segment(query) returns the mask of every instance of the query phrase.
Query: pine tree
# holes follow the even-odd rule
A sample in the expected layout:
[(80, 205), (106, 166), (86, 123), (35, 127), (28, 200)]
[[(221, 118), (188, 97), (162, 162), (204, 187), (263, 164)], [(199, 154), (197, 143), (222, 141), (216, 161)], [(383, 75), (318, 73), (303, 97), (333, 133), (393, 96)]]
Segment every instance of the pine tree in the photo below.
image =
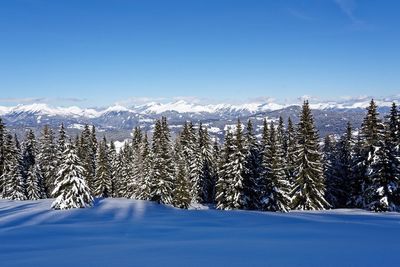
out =
[(289, 195), (290, 187), (288, 180), (286, 178), (283, 155), (284, 155), (282, 140), (280, 133), (276, 131), (273, 123), (271, 122), (269, 133), (269, 141), (267, 146), (265, 146), (262, 161), (263, 172), (262, 170), (263, 188), (264, 189), (261, 204), (263, 210), (272, 211), (282, 211), (287, 212), (290, 208), (291, 199)]
[(336, 200), (334, 207), (343, 208), (348, 207), (350, 203), (352, 190), (352, 180), (353, 170), (352, 168), (353, 154), (352, 154), (354, 143), (352, 135), (352, 128), (350, 123), (348, 122), (346, 132), (340, 139), (337, 145), (336, 152), (337, 153), (336, 160), (335, 169), (336, 177), (338, 177), (338, 182), (336, 186), (337, 189), (335, 198)]
[(372, 168), (373, 162), (377, 160), (376, 153), (383, 147), (384, 143), (384, 126), (381, 120), (377, 111), (377, 107), (374, 101), (375, 100), (371, 100), (369, 107), (367, 109), (367, 114), (363, 121), (361, 128), (360, 134), (361, 142), (361, 156), (360, 158), (365, 167), (365, 173), (360, 173), (361, 177), (359, 178), (362, 182), (362, 191), (359, 197), (362, 201), (362, 207), (368, 209), (371, 205), (372, 202), (375, 202), (373, 194), (375, 186), (371, 173), (376, 172)]
[(53, 133), (50, 127), (47, 125), (43, 128), (39, 143), (39, 146), (37, 158), (38, 163), (41, 167), (43, 178), (43, 185), (45, 192), (46, 197), (50, 197), (55, 185), (55, 179), (57, 171), (57, 156), (55, 147), (54, 142), (54, 138)]
[(342, 187), (341, 186), (342, 177), (338, 176), (337, 164), (337, 156), (336, 145), (335, 141), (333, 137), (329, 135), (327, 135), (324, 140), (324, 144), (323, 149), (324, 155), (323, 159), (324, 167), (324, 172), (326, 183), (326, 188), (325, 197), (328, 202), (334, 207), (338, 207), (339, 205)]
[(385, 128), (383, 139), (378, 140), (379, 144), (377, 149), (375, 151), (375, 156), (371, 164), (370, 170), (371, 168), (370, 179), (371, 183), (366, 192), (369, 201), (367, 208), (376, 211), (400, 211), (400, 162), (397, 153), (398, 146), (397, 135), (397, 118), (398, 120), (397, 108), (395, 104), (393, 104), (389, 118)]
[(63, 161), (60, 167), (60, 170), (57, 175), (56, 181), (56, 185), (52, 193), (56, 198), (54, 202), (52, 203), (51, 208), (56, 209), (60, 209), (83, 208), (92, 206), (93, 202), (93, 198), (90, 192), (90, 190), (83, 175), (85, 171), (79, 158), (76, 153), (75, 149), (72, 144), (68, 144), (64, 153)]
[(107, 149), (107, 145), (105, 137), (104, 140), (98, 144), (98, 149), (96, 159), (96, 168), (94, 186), (94, 195), (97, 197), (108, 197), (112, 196), (112, 186), (110, 169), (110, 163), (108, 158)]
[(26, 136), (25, 140), (23, 144), (23, 153), (22, 155), (23, 159), (24, 175), (26, 175), (29, 169), (35, 164), (36, 160), (36, 152), (37, 154), (36, 141), (35, 136), (33, 130), (29, 129), (26, 135)]
[(291, 188), (293, 188), (293, 187), (295, 176), (296, 153), (296, 135), (291, 118), (289, 116), (288, 121), (288, 123), (286, 133), (286, 148), (284, 152), (284, 153), (286, 160), (286, 166), (285, 170), (287, 178), (290, 184)]
[(34, 164), (29, 167), (27, 174), (27, 189), (26, 187), (27, 194), (27, 198), (31, 200), (36, 200), (40, 199), (44, 197), (42, 190), (42, 177), (41, 172), (38, 165)]
[(245, 209), (258, 209), (260, 205), (259, 201), (260, 197), (259, 190), (259, 184), (258, 184), (260, 177), (259, 173), (261, 169), (261, 158), (260, 147), (254, 134), (253, 125), (251, 121), (252, 120), (248, 120), (245, 137), (245, 147), (246, 155), (245, 159), (243, 179), (244, 191), (243, 195), (244, 197), (243, 201)]
[(300, 121), (297, 127), (296, 139), (295, 164), (295, 177), (292, 192), (292, 209), (309, 210), (319, 210), (330, 206), (324, 197), (325, 191), (325, 180), (323, 172), (322, 157), (319, 148), (319, 141), (318, 134), (315, 128), (313, 118), (309, 106), (308, 101), (305, 101), (302, 108), (300, 119)]
[(198, 142), (200, 154), (200, 179), (202, 186), (201, 194), (200, 198), (202, 203), (211, 203), (213, 200), (213, 196), (215, 184), (215, 180), (213, 166), (213, 155), (211, 139), (206, 127), (203, 127), (201, 122), (199, 126), (198, 137)]
[(133, 185), (132, 180), (131, 182), (133, 175), (133, 154), (132, 156), (133, 151), (129, 142), (126, 142), (123, 147), (120, 151), (120, 159), (119, 157), (120, 163), (120, 168), (118, 168), (119, 191), (118, 195), (122, 197), (131, 198), (132, 195), (135, 188)]
[(12, 200), (26, 200), (26, 194), (24, 186), (23, 170), (22, 163), (22, 156), (20, 151), (17, 146), (17, 140), (12, 138), (11, 134), (6, 134), (4, 142), (4, 152), (5, 158), (4, 162), (3, 179), (4, 183), (3, 192), (3, 197)]
[(140, 186), (141, 180), (143, 176), (143, 162), (142, 155), (143, 143), (142, 145), (143, 134), (140, 128), (136, 127), (134, 131), (132, 143), (132, 175), (129, 180), (128, 187), (130, 192), (128, 197), (133, 198), (137, 198), (140, 194)]
[(93, 126), (91, 131), (88, 124), (86, 124), (81, 134), (80, 138), (78, 151), (85, 171), (84, 174), (87, 184), (91, 190), (94, 190), (95, 170), (95, 156), (97, 149), (97, 140), (95, 144), (93, 141), (97, 139), (93, 136), (95, 129)]
[(153, 158), (152, 183), (151, 200), (159, 203), (168, 204), (172, 204), (173, 196), (173, 189), (174, 175), (175, 171), (172, 160), (170, 138), (170, 134), (165, 116), (161, 119), (156, 121), (153, 136), (152, 148)]
[(0, 118), (0, 198), (2, 198), (4, 185), (3, 174), (5, 157), (4, 154), (5, 147), (4, 149), (5, 143), (5, 126), (3, 122), (1, 116)]
[(233, 135), (229, 128), (226, 133), (222, 151), (222, 155), (220, 159), (218, 173), (218, 179), (216, 185), (216, 204), (217, 209), (223, 209), (221, 210), (229, 209), (229, 202), (227, 192), (230, 185), (231, 177), (232, 176), (231, 169), (231, 163), (232, 165), (231, 159), (234, 152)]
[(174, 150), (175, 171), (175, 175), (173, 195), (173, 205), (178, 208), (187, 209), (190, 205), (191, 201), (190, 186), (188, 177), (189, 175), (187, 166), (186, 161), (183, 154), (183, 150), (179, 138), (177, 138), (175, 143)]
[(243, 199), (244, 199), (243, 194), (244, 193), (243, 186), (243, 178), (245, 158), (244, 141), (242, 127), (240, 120), (238, 118), (233, 144), (233, 152), (230, 156), (228, 167), (227, 169), (228, 177), (227, 181), (228, 185), (226, 193), (226, 197), (228, 204), (227, 209), (240, 209), (244, 206)]
[(113, 141), (111, 140), (110, 144), (107, 147), (107, 152), (109, 163), (110, 170), (111, 188), (111, 196), (113, 197), (117, 197), (117, 184), (116, 180), (117, 174), (118, 156), (117, 154), (115, 145)]
[(144, 136), (142, 143), (142, 155), (141, 153), (142, 161), (142, 175), (140, 179), (139, 186), (138, 199), (147, 200), (151, 200), (152, 186), (152, 158), (150, 146), (148, 139), (147, 132)]

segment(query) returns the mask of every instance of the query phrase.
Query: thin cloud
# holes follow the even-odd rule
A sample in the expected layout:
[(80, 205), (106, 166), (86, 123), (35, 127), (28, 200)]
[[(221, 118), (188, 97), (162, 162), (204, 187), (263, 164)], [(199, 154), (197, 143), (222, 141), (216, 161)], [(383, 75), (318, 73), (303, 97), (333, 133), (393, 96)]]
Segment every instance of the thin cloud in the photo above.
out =
[(0, 98), (0, 103), (24, 104), (39, 103), (57, 103), (61, 102), (68, 103), (78, 103), (88, 100), (83, 98), (67, 97), (48, 98), (44, 97), (27, 97), (25, 98)]
[(357, 18), (354, 14), (354, 12), (357, 6), (355, 0), (335, 0), (335, 2), (339, 8), (342, 12), (344, 14), (355, 24), (358, 25), (364, 24), (364, 22)]
[(301, 20), (308, 21), (313, 21), (314, 19), (314, 18), (308, 15), (303, 12), (296, 9), (290, 8), (288, 8), (288, 13), (294, 17)]

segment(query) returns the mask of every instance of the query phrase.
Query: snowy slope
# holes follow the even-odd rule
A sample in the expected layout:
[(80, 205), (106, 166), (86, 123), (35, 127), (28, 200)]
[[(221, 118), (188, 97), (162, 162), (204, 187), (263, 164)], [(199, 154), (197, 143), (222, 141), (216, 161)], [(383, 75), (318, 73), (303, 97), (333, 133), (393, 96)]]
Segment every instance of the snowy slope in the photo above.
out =
[(398, 266), (398, 254), (400, 235), (400, 214), (377, 214), (356, 210), (343, 210), (319, 212), (294, 212), (286, 214), (237, 211), (195, 210), (181, 210), (148, 202), (122, 199), (108, 199), (98, 201), (94, 208), (65, 211), (49, 211), (51, 200), (17, 202), (0, 200), (0, 266), (137, 266), (383, 266)]

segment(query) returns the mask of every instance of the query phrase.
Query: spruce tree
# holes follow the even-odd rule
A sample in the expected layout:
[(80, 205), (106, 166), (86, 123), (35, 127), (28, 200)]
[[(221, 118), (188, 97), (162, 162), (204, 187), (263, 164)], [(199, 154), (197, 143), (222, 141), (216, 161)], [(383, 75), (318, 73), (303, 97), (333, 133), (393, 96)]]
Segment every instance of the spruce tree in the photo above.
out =
[(353, 156), (353, 152), (354, 143), (352, 135), (352, 128), (350, 122), (347, 125), (346, 133), (340, 138), (336, 148), (336, 160), (335, 169), (336, 177), (338, 177), (338, 182), (336, 186), (337, 190), (336, 189), (335, 195), (336, 203), (334, 203), (334, 207), (341, 208), (349, 207), (350, 203), (352, 190), (352, 183), (353, 171), (352, 166)]
[(41, 167), (43, 178), (43, 184), (46, 196), (51, 198), (51, 193), (54, 189), (55, 184), (55, 179), (57, 172), (57, 155), (55, 147), (54, 140), (53, 132), (49, 126), (45, 125), (42, 132), (39, 142), (39, 146), (37, 158), (38, 163)]
[(117, 173), (117, 165), (118, 156), (117, 154), (115, 145), (113, 141), (111, 140), (110, 144), (107, 147), (107, 152), (109, 163), (110, 170), (111, 188), (111, 196), (113, 197), (117, 197), (117, 185), (116, 181)]
[(95, 130), (94, 126), (91, 131), (88, 124), (86, 124), (80, 136), (80, 142), (78, 150), (79, 154), (81, 160), (85, 171), (84, 176), (90, 189), (94, 191), (95, 169), (95, 155), (97, 148), (97, 140), (94, 144), (95, 137), (93, 136)]
[(36, 200), (40, 199), (44, 197), (42, 190), (42, 177), (41, 172), (38, 165), (34, 164), (29, 167), (27, 174), (26, 182), (27, 186), (26, 185), (27, 198), (30, 200)]
[(327, 135), (324, 140), (323, 152), (324, 154), (323, 156), (324, 172), (326, 183), (326, 189), (325, 196), (326, 200), (330, 203), (332, 207), (338, 207), (339, 205), (342, 187), (341, 186), (342, 177), (338, 176), (338, 164), (337, 159), (338, 155), (336, 149), (336, 143), (333, 137), (329, 135)]
[(260, 146), (255, 136), (252, 121), (248, 120), (245, 137), (245, 147), (246, 155), (245, 159), (243, 179), (244, 190), (243, 197), (244, 195), (243, 203), (244, 203), (243, 207), (246, 209), (258, 209), (260, 205), (259, 201), (260, 197), (259, 190), (259, 184), (261, 165), (261, 159)]
[(142, 176), (140, 176), (138, 196), (137, 194), (138, 199), (147, 200), (151, 200), (152, 186), (152, 158), (150, 146), (148, 139), (147, 133), (145, 133), (143, 138), (142, 145), (142, 152), (141, 156), (142, 160)]
[(242, 127), (240, 120), (238, 119), (234, 137), (233, 146), (233, 153), (231, 153), (227, 170), (227, 179), (228, 185), (226, 193), (226, 197), (228, 205), (226, 208), (229, 209), (242, 209), (244, 204), (243, 199), (244, 199), (243, 194), (244, 193), (243, 186), (243, 179), (245, 158), (244, 141)]
[(360, 132), (361, 144), (361, 155), (360, 159), (365, 167), (365, 173), (361, 173), (359, 178), (362, 183), (362, 191), (359, 197), (362, 201), (362, 208), (370, 208), (372, 202), (375, 202), (373, 194), (375, 186), (371, 173), (376, 172), (372, 168), (373, 162), (377, 161), (377, 157), (376, 153), (384, 146), (384, 126), (380, 118), (377, 110), (377, 106), (372, 99), (369, 106), (367, 109), (367, 114), (364, 119), (361, 128)]
[(87, 185), (85, 177), (83, 176), (85, 171), (79, 158), (76, 153), (74, 146), (72, 144), (68, 144), (66, 148), (61, 166), (56, 179), (56, 185), (52, 193), (52, 195), (56, 197), (55, 201), (52, 203), (51, 208), (56, 209), (60, 209), (83, 208), (92, 206), (93, 202), (93, 198)]
[(190, 188), (189, 179), (188, 180), (189, 175), (187, 166), (186, 161), (184, 157), (183, 150), (179, 138), (177, 138), (175, 143), (174, 150), (175, 171), (175, 175), (173, 195), (173, 205), (179, 208), (186, 209), (190, 206), (191, 200)]
[(218, 179), (216, 185), (216, 205), (217, 209), (223, 209), (221, 210), (229, 209), (230, 205), (227, 194), (231, 179), (232, 175), (231, 170), (231, 163), (232, 165), (231, 159), (234, 152), (233, 135), (229, 128), (225, 134), (225, 138), (219, 164), (218, 173)]
[(291, 199), (289, 195), (290, 189), (290, 185), (285, 174), (283, 154), (284, 155), (282, 140), (279, 132), (276, 131), (273, 123), (271, 122), (269, 133), (269, 141), (263, 153), (262, 164), (263, 169), (262, 173), (263, 185), (263, 194), (261, 202), (261, 206), (263, 210), (272, 211), (280, 211), (287, 212), (290, 208)]
[(198, 133), (198, 144), (200, 153), (200, 179), (202, 186), (201, 194), (200, 198), (202, 203), (211, 203), (213, 200), (213, 195), (215, 184), (215, 180), (213, 168), (213, 149), (210, 136), (205, 126), (204, 128), (200, 122)]
[(170, 134), (165, 116), (161, 119), (156, 121), (153, 136), (152, 148), (153, 158), (152, 183), (151, 200), (159, 203), (168, 204), (172, 204), (173, 196), (173, 188), (174, 176), (175, 170), (173, 165), (171, 152), (172, 152), (170, 141)]
[(371, 183), (366, 192), (369, 201), (367, 208), (376, 211), (400, 211), (400, 163), (397, 151), (398, 147), (397, 134), (397, 120), (398, 118), (396, 105), (393, 104), (384, 132), (384, 135), (382, 139), (378, 140), (379, 144), (377, 149), (375, 151), (375, 156), (372, 161), (371, 166), (370, 179)]
[(308, 101), (305, 101), (302, 108), (299, 124), (297, 125), (296, 140), (295, 163), (295, 175), (293, 187), (291, 194), (292, 198), (292, 208), (302, 210), (320, 210), (330, 206), (324, 197), (325, 193), (325, 179), (323, 171), (322, 158), (319, 148), (319, 137), (314, 125), (313, 116), (312, 116)]
[(128, 186), (130, 193), (130, 198), (137, 198), (140, 194), (140, 186), (141, 180), (143, 176), (143, 164), (142, 153), (143, 145), (142, 141), (143, 137), (143, 133), (139, 127), (136, 127), (134, 131), (132, 143), (132, 176), (130, 177)]
[(3, 174), (5, 157), (4, 154), (5, 147), (4, 149), (5, 143), (5, 126), (3, 122), (1, 116), (0, 119), (0, 198), (2, 198), (2, 194), (4, 185)]
[(3, 179), (4, 183), (3, 188), (3, 197), (12, 200), (26, 200), (26, 192), (24, 186), (23, 170), (22, 161), (22, 156), (20, 151), (17, 147), (17, 140), (12, 138), (11, 134), (6, 134), (4, 142), (4, 152), (5, 158), (4, 162)]
[(284, 152), (284, 156), (286, 160), (286, 166), (285, 170), (287, 178), (290, 184), (291, 188), (293, 187), (295, 177), (296, 151), (296, 135), (294, 127), (291, 119), (289, 116), (288, 121), (288, 123), (286, 131), (286, 147)]
[(36, 160), (37, 149), (36, 146), (36, 141), (34, 133), (32, 129), (29, 129), (26, 135), (25, 140), (23, 144), (23, 150), (22, 154), (23, 160), (24, 174), (26, 175), (29, 169), (35, 164)]
[(112, 196), (112, 187), (111, 176), (110, 169), (111, 171), (110, 163), (108, 158), (107, 149), (107, 144), (105, 139), (99, 143), (96, 158), (96, 168), (94, 186), (94, 195), (97, 197), (108, 197)]

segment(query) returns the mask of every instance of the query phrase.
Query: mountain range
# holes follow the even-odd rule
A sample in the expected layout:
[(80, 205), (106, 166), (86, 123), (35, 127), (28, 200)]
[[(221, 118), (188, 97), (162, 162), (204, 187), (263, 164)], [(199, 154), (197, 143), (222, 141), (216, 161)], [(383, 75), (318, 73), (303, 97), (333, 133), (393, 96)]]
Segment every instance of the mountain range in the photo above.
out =
[[(262, 123), (265, 118), (269, 121), (276, 121), (281, 115), (286, 122), (288, 116), (297, 123), (302, 101), (284, 104), (271, 101), (260, 101), (241, 104), (203, 104), (181, 100), (163, 103), (155, 102), (129, 106), (115, 105), (105, 108), (80, 108), (75, 106), (65, 107), (54, 107), (41, 103), (12, 106), (0, 106), (0, 115), (9, 129), (21, 136), (26, 128), (32, 128), (38, 133), (43, 126), (47, 124), (56, 129), (62, 122), (71, 136), (76, 134), (87, 124), (96, 126), (97, 131), (112, 139), (121, 141), (129, 137), (133, 128), (139, 126), (150, 133), (155, 119), (166, 116), (173, 134), (177, 133), (185, 121), (202, 122), (212, 135), (220, 139), (227, 128), (234, 128), (238, 118), (243, 122), (252, 119), (257, 134), (261, 134)], [(352, 98), (339, 101), (322, 101), (310, 100), (310, 105), (313, 111), (316, 124), (321, 136), (328, 134), (342, 134), (349, 120), (355, 128), (359, 127), (365, 114), (365, 110), (372, 98), (366, 97), (361, 98)], [(385, 116), (393, 102), (400, 103), (400, 96), (381, 99), (376, 99), (381, 114)]]

